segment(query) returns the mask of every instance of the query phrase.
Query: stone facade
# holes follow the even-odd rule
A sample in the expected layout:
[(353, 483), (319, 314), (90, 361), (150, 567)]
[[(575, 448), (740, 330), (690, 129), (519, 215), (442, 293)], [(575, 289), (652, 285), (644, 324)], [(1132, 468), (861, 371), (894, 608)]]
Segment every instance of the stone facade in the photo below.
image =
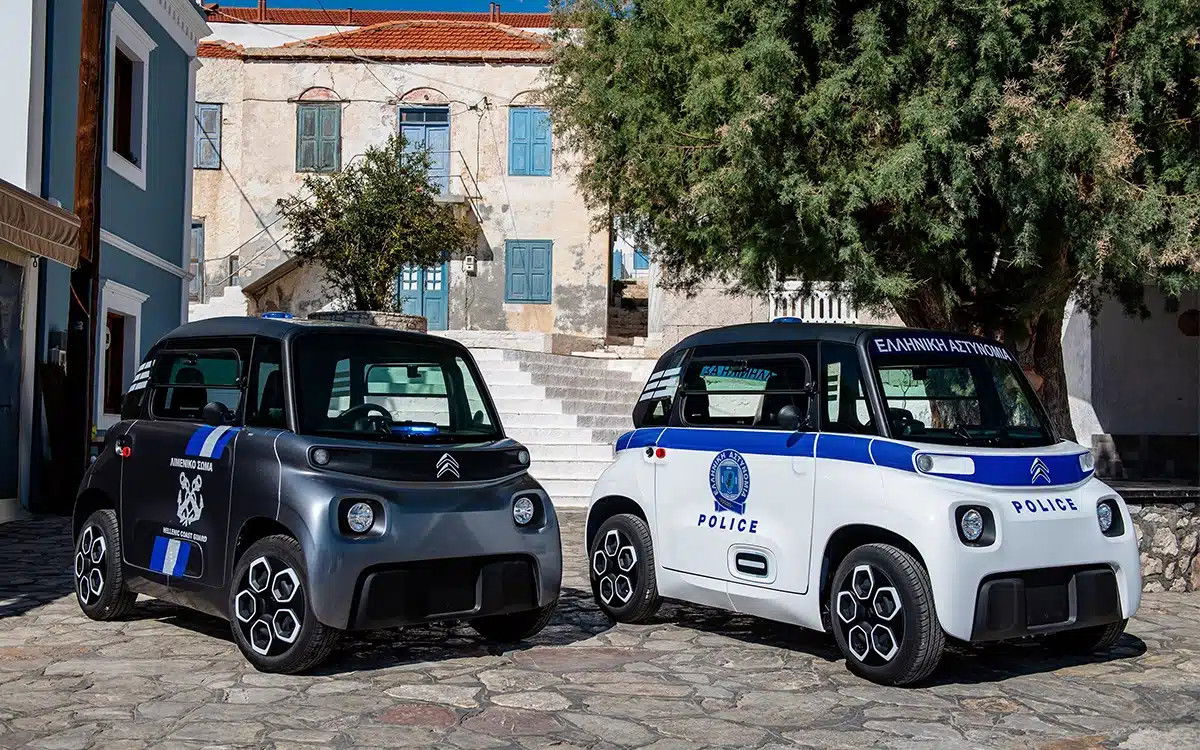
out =
[(1200, 517), (1197, 513), (1197, 503), (1153, 504), (1128, 506), (1139, 541), (1145, 592), (1167, 591), (1178, 592), (1200, 591), (1200, 565), (1197, 561), (1198, 536), (1200, 532)]
[(314, 320), (337, 321), (335, 322), (375, 326), (402, 331), (427, 332), (427, 321), (425, 317), (392, 312), (378, 311), (328, 311), (312, 313), (309, 318)]

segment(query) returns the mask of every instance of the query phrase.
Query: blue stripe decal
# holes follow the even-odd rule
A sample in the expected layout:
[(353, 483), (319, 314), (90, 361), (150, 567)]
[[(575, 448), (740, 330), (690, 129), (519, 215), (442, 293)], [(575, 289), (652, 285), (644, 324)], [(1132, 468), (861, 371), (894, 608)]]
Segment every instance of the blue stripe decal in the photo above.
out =
[(878, 466), (914, 472), (913, 457), (917, 450), (910, 446), (883, 440), (872, 440), (870, 447), (870, 454)]
[(201, 426), (195, 430), (188, 442), (185, 451), (185, 455), (192, 456), (199, 456), (203, 447), (204, 443), (208, 436), (216, 427), (210, 426)]
[(190, 542), (180, 540), (179, 547), (174, 567), (170, 575), (177, 577), (183, 576), (190, 554), (191, 546)]
[(154, 571), (159, 572), (164, 572), (163, 569), (168, 542), (169, 541), (166, 537), (156, 536), (155, 539), (151, 558), (149, 568)]
[[(1080, 453), (1041, 455), (1034, 454), (1014, 455), (939, 453), (935, 449), (923, 451), (910, 445), (875, 437), (824, 433), (791, 433), (782, 431), (688, 428), (668, 428), (642, 428), (622, 435), (617, 442), (617, 451), (655, 445), (673, 449), (717, 452), (730, 449), (749, 454), (791, 456), (810, 456), (865, 464), (916, 473), (914, 458), (917, 453), (969, 457), (976, 463), (973, 475), (929, 474), (937, 477), (984, 485), (1018, 487), (1075, 485), (1093, 475), (1082, 470), (1079, 463)], [(1032, 467), (1037, 458), (1044, 463), (1051, 480), (1035, 479)]]
[(222, 457), (224, 449), (228, 444), (241, 429), (236, 427), (228, 430), (219, 438), (213, 451), (212, 458), (216, 460)]
[(846, 435), (827, 433), (822, 433), (817, 443), (816, 457), (870, 464), (875, 463), (872, 459), (870, 449), (871, 439)]

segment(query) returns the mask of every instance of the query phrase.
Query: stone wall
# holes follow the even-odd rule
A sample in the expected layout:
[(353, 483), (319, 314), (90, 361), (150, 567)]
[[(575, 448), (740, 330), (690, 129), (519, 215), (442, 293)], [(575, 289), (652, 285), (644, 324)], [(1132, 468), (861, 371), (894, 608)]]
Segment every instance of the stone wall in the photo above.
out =
[(1200, 564), (1197, 560), (1198, 535), (1200, 535), (1200, 517), (1197, 513), (1197, 503), (1129, 505), (1128, 508), (1138, 535), (1144, 588), (1146, 592), (1168, 591), (1181, 592), (1200, 591)]
[(325, 311), (312, 313), (309, 318), (315, 320), (321, 320), (374, 326), (403, 331), (427, 332), (427, 321), (424, 317), (391, 312), (377, 311)]

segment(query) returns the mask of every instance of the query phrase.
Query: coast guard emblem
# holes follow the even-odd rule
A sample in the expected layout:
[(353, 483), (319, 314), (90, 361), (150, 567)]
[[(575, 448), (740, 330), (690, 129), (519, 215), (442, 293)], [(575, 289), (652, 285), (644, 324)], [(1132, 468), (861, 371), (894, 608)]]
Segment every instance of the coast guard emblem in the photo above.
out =
[(199, 474), (189, 481), (185, 473), (180, 472), (179, 479), (180, 490), (177, 495), (177, 516), (181, 524), (186, 527), (200, 518), (204, 508), (204, 502), (200, 491), (202, 484), (202, 479)]
[(711, 465), (709, 476), (710, 488), (715, 499), (715, 511), (727, 510), (740, 515), (745, 514), (745, 506), (750, 487), (750, 477), (748, 467), (741, 454), (733, 450), (726, 450), (717, 454)]

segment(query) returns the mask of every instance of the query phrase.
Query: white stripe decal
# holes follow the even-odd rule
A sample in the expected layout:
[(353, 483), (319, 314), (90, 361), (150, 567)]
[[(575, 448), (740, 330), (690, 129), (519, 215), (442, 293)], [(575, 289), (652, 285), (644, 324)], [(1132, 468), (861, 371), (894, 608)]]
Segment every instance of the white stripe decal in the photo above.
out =
[(150, 369), (154, 362), (154, 360), (149, 360), (141, 365), (138, 369), (136, 373), (140, 374)]
[(181, 541), (176, 539), (172, 539), (168, 541), (161, 572), (169, 576), (174, 574), (174, 570), (178, 557)]
[(228, 426), (221, 426), (214, 429), (207, 437), (199, 453), (201, 457), (212, 458), (213, 452), (221, 436), (231, 428)]

